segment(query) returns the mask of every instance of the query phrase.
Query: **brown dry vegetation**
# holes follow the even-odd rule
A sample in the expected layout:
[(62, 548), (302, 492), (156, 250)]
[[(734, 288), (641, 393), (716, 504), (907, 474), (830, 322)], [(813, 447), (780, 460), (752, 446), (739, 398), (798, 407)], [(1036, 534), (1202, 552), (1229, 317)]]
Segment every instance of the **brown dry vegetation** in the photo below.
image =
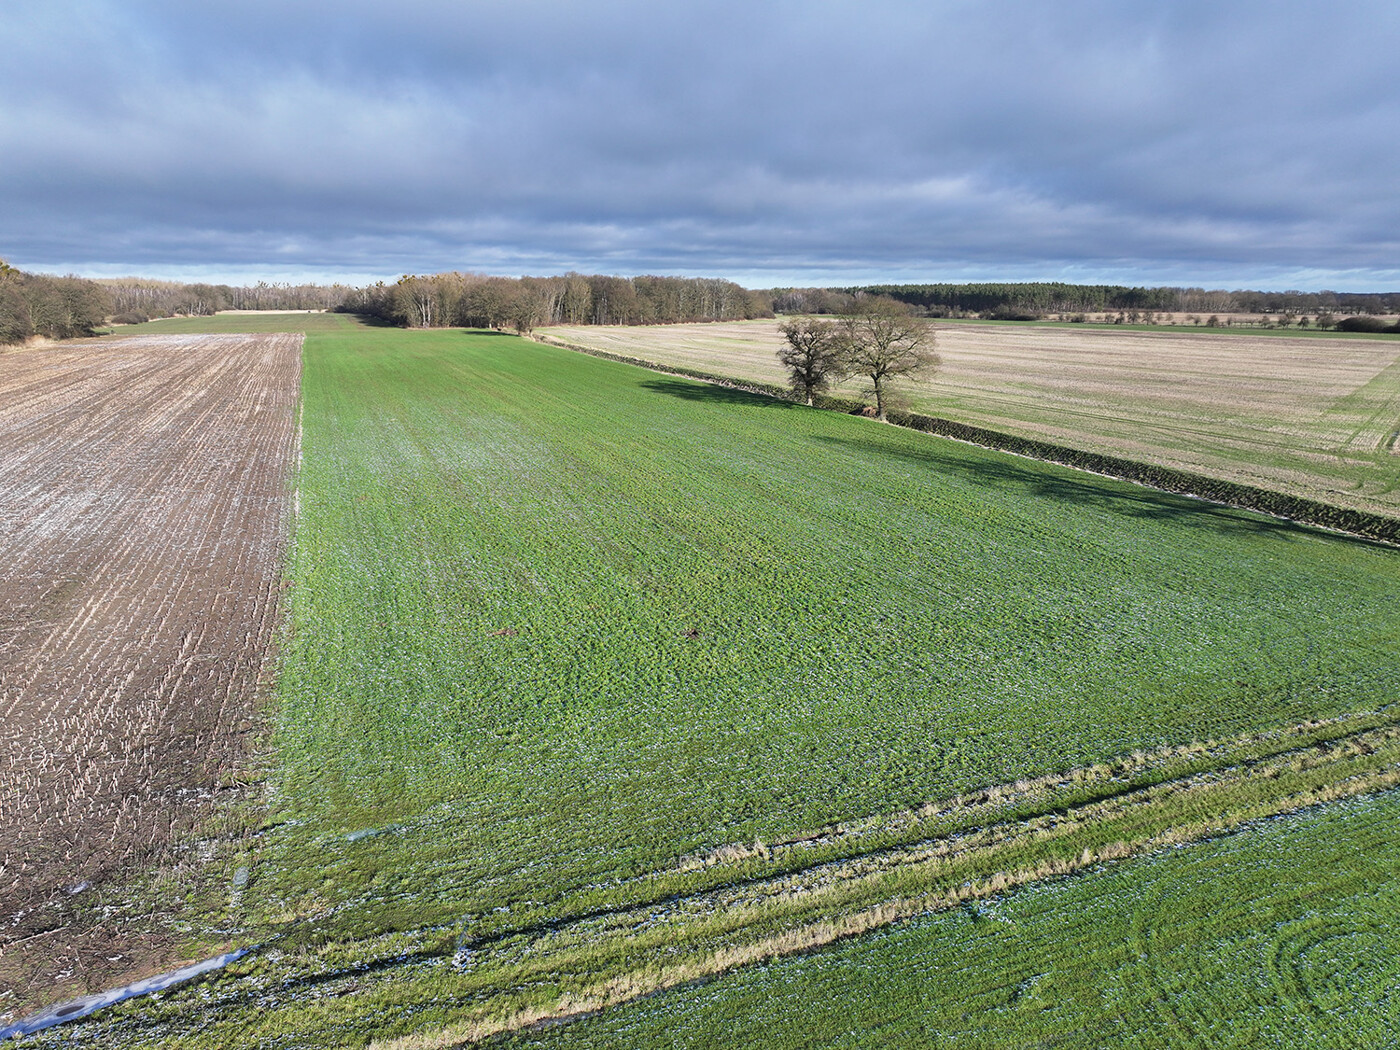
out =
[[(218, 850), (196, 840), (248, 761), (259, 686), (267, 671), (289, 518), (301, 336), (152, 336), (42, 348), (0, 357), (0, 1016), (30, 1004), (97, 989), (166, 965), (182, 952), (166, 921)], [(149, 878), (164, 871), (166, 892), (147, 904), (121, 896), (123, 881)]]
[[(1186, 470), (1382, 514), (1400, 513), (1396, 432), (1400, 430), (1400, 341), (1389, 339), (1329, 339), (1205, 331), (1137, 331), (1075, 327), (975, 325), (938, 322), (937, 337), (942, 366), (930, 380), (908, 386), (910, 409), (1015, 434)], [(775, 320), (729, 323), (642, 327), (564, 327), (541, 330), (543, 335), (632, 357), (771, 383), (786, 381), (775, 355), (782, 342)], [(833, 393), (855, 396), (859, 381), (849, 381)]]

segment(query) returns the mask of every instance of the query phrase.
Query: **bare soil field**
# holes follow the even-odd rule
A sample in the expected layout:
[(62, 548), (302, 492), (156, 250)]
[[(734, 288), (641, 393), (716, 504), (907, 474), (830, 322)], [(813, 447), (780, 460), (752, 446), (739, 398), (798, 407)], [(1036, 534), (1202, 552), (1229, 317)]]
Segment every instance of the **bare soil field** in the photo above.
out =
[[(270, 666), (296, 452), (300, 335), (166, 336), (56, 345), (0, 356), (0, 1021), (38, 1003), (93, 991), (183, 960), (177, 920), (202, 872), (229, 855), (209, 841), (211, 824), (246, 768), (257, 722), (257, 695)], [(132, 901), (132, 886), (149, 886), (164, 878), (158, 899)]]
[[(943, 363), (932, 379), (905, 387), (911, 410), (1076, 447), (1166, 465), (1382, 514), (1400, 514), (1400, 459), (1395, 458), (1400, 430), (1400, 340), (1389, 338), (1326, 339), (1216, 331), (1127, 331), (1099, 328), (977, 325), (937, 322), (937, 349)], [(774, 355), (781, 343), (777, 320), (645, 327), (553, 327), (538, 334), (635, 358), (772, 383), (786, 382)], [(850, 379), (835, 392), (857, 397), (862, 384)]]

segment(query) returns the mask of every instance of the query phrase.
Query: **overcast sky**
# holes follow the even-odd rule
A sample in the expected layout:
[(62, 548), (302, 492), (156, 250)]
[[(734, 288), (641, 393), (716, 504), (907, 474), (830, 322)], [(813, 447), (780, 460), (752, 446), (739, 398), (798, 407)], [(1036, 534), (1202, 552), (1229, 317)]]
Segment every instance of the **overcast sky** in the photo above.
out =
[(581, 0), (0, 0), (0, 256), (29, 271), (225, 280), (370, 279), (453, 269), (504, 274), (580, 272), (722, 275), (754, 287), (931, 280), (1031, 279), (1337, 290), (1400, 290), (1400, 3), (1272, 0), (1107, 0), (780, 2)]

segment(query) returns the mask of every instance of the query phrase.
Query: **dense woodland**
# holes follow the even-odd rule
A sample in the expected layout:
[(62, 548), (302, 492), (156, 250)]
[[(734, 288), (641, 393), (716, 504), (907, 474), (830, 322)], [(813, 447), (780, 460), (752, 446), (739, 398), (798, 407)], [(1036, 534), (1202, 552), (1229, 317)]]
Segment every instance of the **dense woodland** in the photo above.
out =
[(1400, 313), (1400, 293), (1360, 293), (1238, 290), (1232, 291), (1174, 287), (1141, 287), (1035, 282), (1029, 283), (907, 284), (837, 288), (781, 289), (771, 293), (774, 308), (780, 313), (846, 313), (860, 295), (882, 295), (901, 301), (929, 316), (1035, 319), (1050, 315), (1068, 316), (1115, 313), (1136, 313), (1139, 318), (1158, 313), (1192, 313), (1204, 315), (1265, 314), (1298, 317), (1308, 314), (1319, 316), (1379, 315)]
[(896, 299), (921, 316), (1032, 320), (1042, 318), (1152, 323), (1161, 314), (1191, 314), (1196, 324), (1227, 324), (1232, 315), (1255, 315), (1266, 324), (1329, 327), (1359, 331), (1400, 331), (1378, 317), (1400, 313), (1400, 294), (1159, 288), (1051, 283), (906, 284), (840, 288), (786, 288), (757, 291), (720, 279), (652, 276), (626, 277), (569, 273), (561, 276), (508, 278), (458, 272), (406, 277), (369, 286), (260, 283), (242, 287), (129, 278), (96, 280), (25, 273), (0, 261), (0, 344), (13, 344), (33, 337), (60, 338), (88, 335), (107, 324), (137, 323), (159, 317), (209, 315), (224, 310), (325, 310), (355, 313), (385, 324), (409, 327), (471, 327), (510, 328), (523, 333), (550, 324), (649, 324), (748, 319), (785, 314), (851, 314), (866, 296)]
[(747, 290), (733, 282), (715, 279), (644, 276), (632, 278), (571, 273), (553, 277), (504, 278), (454, 272), (429, 276), (406, 276), (390, 286), (383, 283), (357, 291), (340, 308), (408, 327), (461, 326), (499, 328), (510, 327), (523, 333), (543, 324), (646, 324), (733, 320), (774, 316), (769, 295)]
[(95, 282), (73, 277), (58, 277), (28, 274), (17, 270), (0, 260), (0, 344), (18, 343), (36, 335), (52, 338), (65, 338), (89, 334), (109, 317), (113, 310), (111, 296)]
[(162, 316), (206, 316), (225, 310), (334, 310), (356, 291), (347, 285), (283, 284), (259, 283), (253, 286), (240, 287), (202, 283), (191, 284), (134, 278), (123, 278), (98, 281), (112, 295), (115, 323), (136, 323)]

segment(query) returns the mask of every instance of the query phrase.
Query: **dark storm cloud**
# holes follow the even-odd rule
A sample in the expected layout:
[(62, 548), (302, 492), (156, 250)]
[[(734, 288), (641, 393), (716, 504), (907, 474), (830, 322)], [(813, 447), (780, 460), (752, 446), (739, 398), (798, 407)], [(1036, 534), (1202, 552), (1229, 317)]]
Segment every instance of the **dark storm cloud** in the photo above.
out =
[(0, 71), (0, 253), (31, 269), (390, 274), (426, 270), (700, 272), (764, 279), (995, 276), (1400, 287), (1400, 209), (1394, 192), (1400, 101), (1393, 65), (1400, 15), (1390, 3), (932, 3), (515, 3), (189, 2), (68, 0), (43, 6), (8, 4), (0, 35), (9, 62)]

